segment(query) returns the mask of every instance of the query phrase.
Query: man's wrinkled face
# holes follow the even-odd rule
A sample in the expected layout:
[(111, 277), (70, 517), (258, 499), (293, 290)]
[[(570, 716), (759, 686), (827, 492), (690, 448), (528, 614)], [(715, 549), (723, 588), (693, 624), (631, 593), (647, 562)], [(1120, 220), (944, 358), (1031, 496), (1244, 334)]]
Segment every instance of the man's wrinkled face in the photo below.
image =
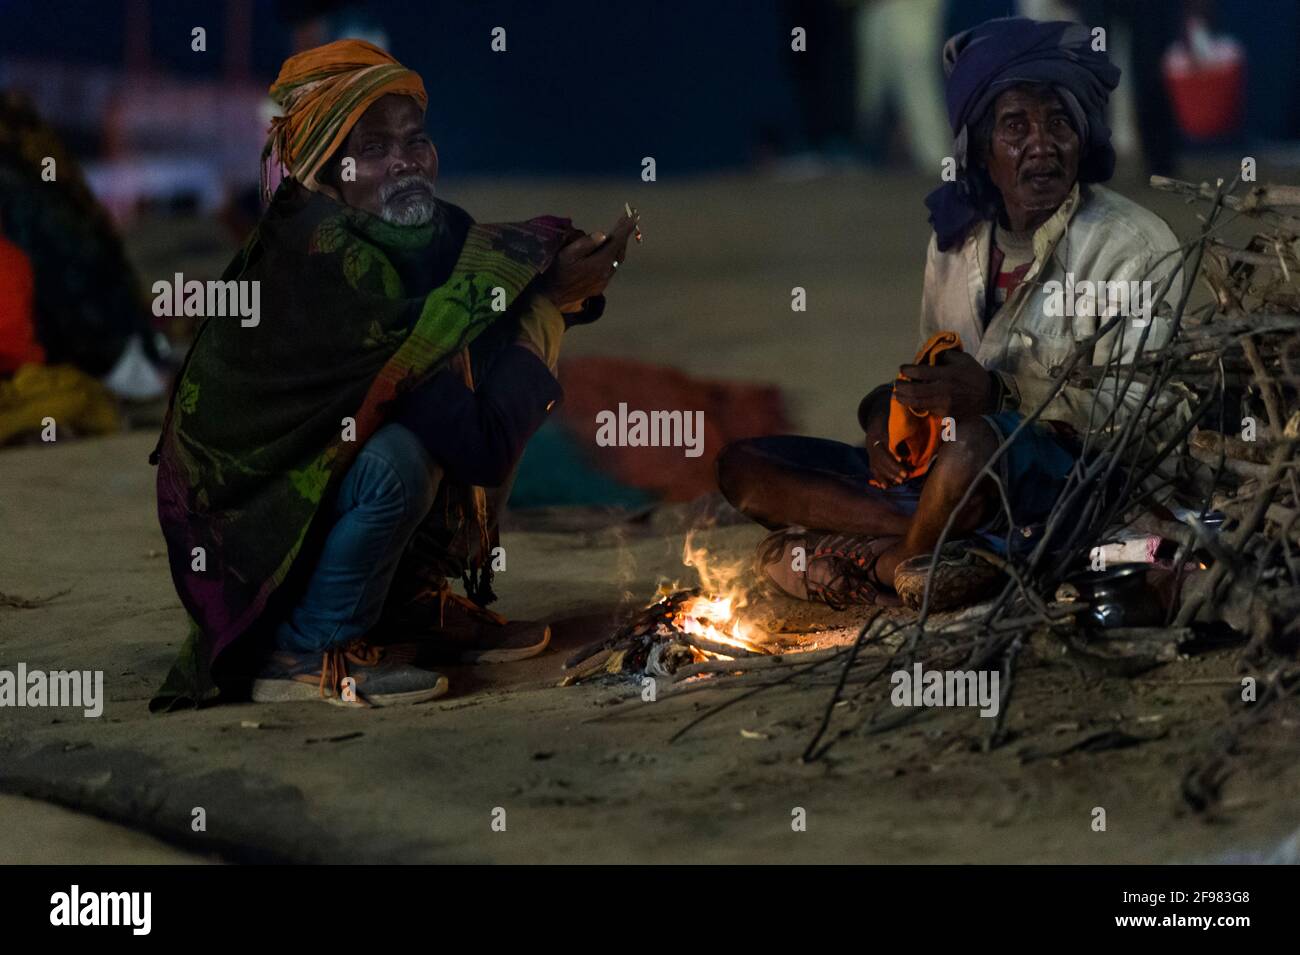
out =
[(1001, 194), (1011, 228), (1016, 231), (1034, 228), (1046, 221), (1067, 197), (1077, 178), (1080, 154), (1080, 138), (1071, 123), (1068, 111), (1057, 95), (1049, 90), (1016, 87), (1001, 93), (993, 104), (994, 120), (986, 161), (987, 174)]
[(367, 109), (351, 130), (339, 154), (340, 158), (351, 157), (355, 162), (355, 181), (348, 181), (336, 171), (335, 183), (344, 202), (397, 225), (418, 226), (431, 222), (438, 212), (434, 191), (438, 167), (437, 153), (424, 128), (424, 115), (417, 102), (409, 96), (390, 94), (380, 98)]

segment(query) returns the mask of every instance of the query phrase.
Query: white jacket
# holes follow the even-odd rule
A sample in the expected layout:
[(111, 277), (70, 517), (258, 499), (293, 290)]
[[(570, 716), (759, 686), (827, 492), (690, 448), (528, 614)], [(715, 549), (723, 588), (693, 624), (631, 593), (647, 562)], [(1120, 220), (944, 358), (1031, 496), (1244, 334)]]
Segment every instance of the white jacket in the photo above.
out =
[[(933, 236), (928, 250), (920, 320), (921, 343), (940, 330), (958, 331), (964, 347), (986, 368), (997, 373), (1008, 393), (1004, 408), (1028, 414), (1044, 402), (1068, 362), (1076, 343), (1091, 336), (1106, 319), (1090, 315), (1061, 315), (1063, 294), (1052, 300), (1050, 282), (1081, 288), (1080, 283), (1150, 281), (1150, 296), (1156, 296), (1165, 277), (1182, 265), (1178, 241), (1162, 218), (1103, 186), (1076, 184), (1066, 200), (1034, 234), (1034, 260), (1024, 278), (984, 329), (983, 320), (993, 223), (981, 220), (959, 245), (941, 254)], [(1137, 379), (1122, 395), (1123, 374), (1107, 376), (1098, 387), (1065, 385), (1045, 408), (1040, 420), (1059, 420), (1071, 424), (1079, 434), (1112, 432), (1123, 426), (1126, 410), (1134, 409), (1146, 391)], [(1138, 316), (1120, 321), (1075, 367), (1104, 365), (1116, 348), (1119, 363), (1130, 363), (1136, 353), (1144, 319)], [(1170, 339), (1172, 308), (1181, 291), (1182, 277), (1177, 274), (1163, 300), (1152, 305), (1147, 318), (1153, 323), (1144, 348), (1155, 351)], [(1159, 446), (1159, 439), (1175, 433), (1190, 411), (1179, 396), (1162, 396), (1161, 407), (1173, 401), (1181, 405), (1148, 440), (1144, 455)], [(1119, 408), (1107, 428), (1100, 427), (1111, 408)]]

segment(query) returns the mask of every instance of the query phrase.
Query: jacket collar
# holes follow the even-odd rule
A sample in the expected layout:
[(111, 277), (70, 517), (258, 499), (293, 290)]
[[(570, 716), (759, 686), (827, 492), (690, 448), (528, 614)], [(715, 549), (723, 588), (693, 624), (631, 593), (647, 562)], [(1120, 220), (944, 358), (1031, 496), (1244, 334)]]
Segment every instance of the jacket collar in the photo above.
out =
[[(988, 271), (994, 222), (982, 219), (968, 234), (962, 249), (967, 266), (969, 299), (973, 321), (971, 330), (976, 333), (970, 339), (972, 351), (983, 336), (983, 315), (989, 289)], [(1018, 307), (1032, 281), (1043, 271), (1073, 218), (1083, 203), (1084, 197), (1080, 183), (1076, 181), (1068, 194), (1049, 219), (1036, 229), (1033, 236), (1034, 261), (1010, 300), (1003, 307)]]

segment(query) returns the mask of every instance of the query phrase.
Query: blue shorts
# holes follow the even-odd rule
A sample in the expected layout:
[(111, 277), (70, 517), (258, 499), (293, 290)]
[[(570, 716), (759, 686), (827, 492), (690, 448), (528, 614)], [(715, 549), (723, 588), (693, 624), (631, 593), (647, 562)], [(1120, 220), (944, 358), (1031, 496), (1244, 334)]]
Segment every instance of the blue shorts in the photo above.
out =
[[(1032, 549), (1040, 540), (1046, 519), (1060, 495), (1078, 456), (1078, 445), (1050, 427), (1036, 422), (1021, 432), (993, 466), (1007, 491), (1011, 513), (1010, 521), (1001, 505), (986, 524), (973, 533), (985, 546), (999, 554), (1019, 553)], [(782, 435), (749, 439), (744, 443), (751, 449), (790, 468), (821, 473), (851, 483), (866, 496), (881, 499), (894, 511), (908, 516), (916, 512), (925, 480), (924, 476), (882, 489), (869, 484), (872, 476), (867, 448), (831, 440), (804, 436)], [(982, 417), (1005, 440), (1024, 418), (1019, 412), (1010, 411)]]

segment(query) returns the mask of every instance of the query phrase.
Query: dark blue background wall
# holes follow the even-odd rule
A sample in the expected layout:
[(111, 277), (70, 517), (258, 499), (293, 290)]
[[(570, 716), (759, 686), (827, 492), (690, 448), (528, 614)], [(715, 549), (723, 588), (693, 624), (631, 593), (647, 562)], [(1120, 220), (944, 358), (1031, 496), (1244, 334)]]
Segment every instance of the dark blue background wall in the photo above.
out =
[[(388, 30), (394, 55), (423, 74), (431, 96), (429, 124), (447, 164), (464, 171), (586, 174), (637, 171), (644, 154), (677, 173), (738, 165), (753, 157), (760, 127), (784, 129), (795, 142), (798, 124), (788, 75), (789, 39), (777, 0), (493, 0), (456, 2), (381, 1), (364, 4), (365, 14)], [(1217, 21), (1247, 45), (1251, 63), (1247, 137), (1299, 135), (1300, 2), (1296, 0), (1219, 0)], [(123, 0), (0, 0), (0, 56), (10, 54), (118, 64), (124, 48)], [(210, 0), (154, 0), (152, 47), (156, 64), (195, 76), (221, 74), (224, 5)], [(255, 0), (255, 67), (261, 79), (269, 82), (289, 48), (289, 35), (272, 0)], [(959, 0), (951, 5), (947, 25), (954, 30), (1012, 10), (1010, 0)], [(190, 52), (190, 28), (205, 25), (209, 42), (206, 56)], [(508, 53), (490, 52), (490, 29), (498, 25), (507, 29)]]

